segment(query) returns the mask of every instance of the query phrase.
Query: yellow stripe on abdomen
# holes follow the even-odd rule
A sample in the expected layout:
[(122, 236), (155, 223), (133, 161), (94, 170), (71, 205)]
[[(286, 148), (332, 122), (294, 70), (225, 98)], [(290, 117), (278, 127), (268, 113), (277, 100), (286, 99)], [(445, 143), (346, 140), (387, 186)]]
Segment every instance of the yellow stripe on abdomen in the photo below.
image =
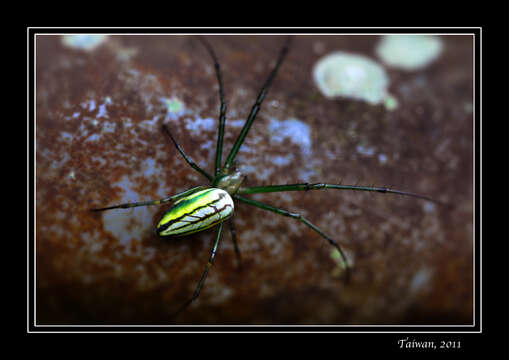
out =
[(173, 236), (185, 235), (201, 231), (209, 228), (229, 218), (233, 213), (234, 208), (233, 201), (228, 193), (222, 189), (210, 188), (192, 194), (177, 201), (162, 218), (157, 227), (157, 231), (160, 236), (166, 236), (175, 235)]

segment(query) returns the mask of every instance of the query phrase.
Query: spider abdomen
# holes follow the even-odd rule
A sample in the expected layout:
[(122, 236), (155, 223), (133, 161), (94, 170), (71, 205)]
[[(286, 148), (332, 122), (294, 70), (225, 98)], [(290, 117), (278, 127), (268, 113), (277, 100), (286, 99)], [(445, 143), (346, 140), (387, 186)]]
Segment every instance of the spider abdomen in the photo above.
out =
[(204, 190), (198, 191), (180, 199), (170, 208), (162, 218), (157, 226), (157, 233), (161, 236), (181, 236), (205, 230), (218, 224), (232, 216), (234, 208), (233, 200), (227, 192), (221, 189), (213, 188), (209, 188)]

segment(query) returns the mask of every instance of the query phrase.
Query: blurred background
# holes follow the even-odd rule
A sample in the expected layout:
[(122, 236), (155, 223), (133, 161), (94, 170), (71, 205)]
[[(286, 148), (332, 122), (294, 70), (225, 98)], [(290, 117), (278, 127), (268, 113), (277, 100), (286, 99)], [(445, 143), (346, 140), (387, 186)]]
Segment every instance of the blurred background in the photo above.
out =
[[(305, 216), (342, 245), (352, 266), (351, 282), (345, 285), (342, 264), (327, 241), (298, 221), (237, 203), (234, 217), (242, 258), (242, 267), (238, 268), (229, 231), (224, 231), (216, 260), (198, 300), (177, 319), (182, 324), (473, 324), (473, 37), (468, 35), (432, 36), (297, 35), (237, 158), (237, 165), (248, 177), (245, 186), (318, 182), (384, 186), (420, 193), (453, 205), (448, 207), (411, 197), (332, 190), (265, 194), (251, 197)], [(213, 64), (207, 52), (193, 36), (165, 35), (36, 35), (36, 234), (36, 324), (168, 324), (171, 314), (192, 295), (210, 254), (215, 229), (182, 238), (160, 239), (153, 230), (168, 206), (153, 206), (93, 213), (88, 209), (126, 202), (159, 199), (207, 182), (189, 167), (160, 128), (166, 123), (182, 147), (198, 164), (212, 173), (219, 111), (218, 87)], [(286, 37), (266, 35), (207, 36), (221, 64), (228, 108), (223, 159), (230, 149), (278, 55)]]

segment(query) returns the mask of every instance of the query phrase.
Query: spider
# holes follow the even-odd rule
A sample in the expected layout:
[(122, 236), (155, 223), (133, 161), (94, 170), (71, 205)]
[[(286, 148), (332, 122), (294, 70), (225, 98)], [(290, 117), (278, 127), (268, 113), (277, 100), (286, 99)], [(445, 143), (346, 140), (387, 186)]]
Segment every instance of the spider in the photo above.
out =
[(208, 180), (210, 186), (198, 186), (162, 199), (122, 204), (92, 209), (90, 210), (96, 212), (122, 208), (157, 205), (173, 202), (169, 210), (163, 215), (156, 228), (156, 233), (162, 237), (184, 236), (218, 226), (216, 236), (212, 246), (210, 257), (192, 296), (173, 314), (177, 316), (197, 299), (215, 259), (223, 228), (223, 223), (228, 220), (237, 260), (240, 265), (240, 253), (233, 221), (234, 201), (242, 203), (297, 220), (317, 233), (339, 252), (344, 265), (344, 278), (348, 283), (350, 276), (350, 267), (343, 250), (339, 243), (299, 213), (292, 212), (243, 196), (259, 193), (318, 190), (327, 189), (349, 190), (396, 194), (439, 202), (429, 197), (411, 192), (382, 187), (319, 183), (301, 183), (246, 187), (242, 186), (246, 177), (235, 166), (235, 159), (250, 129), (253, 124), (272, 83), (290, 48), (292, 37), (288, 36), (280, 51), (275, 65), (262, 87), (250, 112), (231, 150), (223, 162), (222, 156), (224, 131), (226, 120), (226, 105), (220, 64), (213, 48), (203, 35), (196, 37), (206, 50), (214, 63), (215, 73), (218, 82), (220, 103), (217, 141), (214, 168), (214, 172), (211, 174), (196, 164), (182, 149), (166, 125), (161, 127), (187, 163), (191, 167)]

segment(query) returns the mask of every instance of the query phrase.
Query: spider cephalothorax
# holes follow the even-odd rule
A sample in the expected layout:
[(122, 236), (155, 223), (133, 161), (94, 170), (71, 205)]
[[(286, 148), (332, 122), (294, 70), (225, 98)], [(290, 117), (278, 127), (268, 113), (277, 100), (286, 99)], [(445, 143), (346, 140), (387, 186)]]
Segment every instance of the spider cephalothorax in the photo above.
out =
[(215, 186), (218, 188), (223, 189), (231, 195), (237, 193), (240, 188), (246, 177), (246, 176), (242, 174), (236, 167), (233, 171), (229, 171), (223, 175), (220, 175), (215, 182)]

